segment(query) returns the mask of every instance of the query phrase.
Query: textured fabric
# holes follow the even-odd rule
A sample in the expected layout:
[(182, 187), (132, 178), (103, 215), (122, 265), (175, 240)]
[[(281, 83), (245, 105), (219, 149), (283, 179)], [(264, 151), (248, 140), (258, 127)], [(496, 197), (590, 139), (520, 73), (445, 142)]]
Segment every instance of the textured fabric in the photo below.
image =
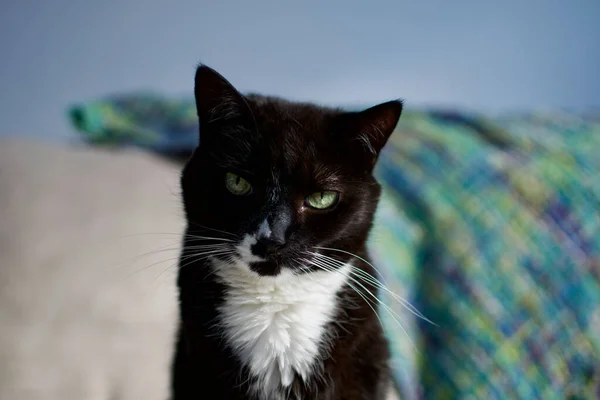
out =
[[(383, 290), (380, 314), (392, 346), (394, 374), (404, 398), (448, 399), (461, 398), (516, 399), (600, 398), (600, 137), (599, 114), (579, 115), (562, 113), (507, 115), (496, 118), (456, 113), (426, 112), (406, 112), (378, 164), (377, 175), (385, 189), (369, 247), (384, 284), (394, 295)], [(125, 103), (108, 100), (96, 107), (97, 128), (90, 140), (138, 145), (157, 151), (192, 149), (197, 133), (193, 102), (180, 102), (171, 112), (172, 102), (132, 96)], [(170, 127), (180, 124), (186, 126), (177, 141)], [(79, 129), (89, 132), (81, 118), (76, 118)], [(416, 316), (421, 313), (433, 323)]]
[(90, 143), (97, 144), (129, 146), (135, 146), (166, 154), (175, 154), (188, 152), (196, 146), (198, 141), (198, 126), (195, 105), (188, 100), (168, 99), (152, 93), (136, 93), (110, 97), (87, 103), (73, 105), (69, 110), (69, 119), (76, 129), (82, 134), (82, 138)]
[[(600, 151), (600, 120), (564, 114), (535, 114), (498, 118), (494, 120), (439, 113), (406, 114), (378, 166), (378, 176), (386, 188), (371, 246), (372, 253), (390, 288), (412, 302), (415, 307), (437, 325), (415, 318), (388, 295), (385, 302), (404, 320), (408, 335), (404, 333), (385, 310), (380, 311), (394, 350), (395, 373), (407, 398), (448, 399), (454, 398), (529, 399), (600, 398)], [(407, 338), (412, 338), (417, 352)]]

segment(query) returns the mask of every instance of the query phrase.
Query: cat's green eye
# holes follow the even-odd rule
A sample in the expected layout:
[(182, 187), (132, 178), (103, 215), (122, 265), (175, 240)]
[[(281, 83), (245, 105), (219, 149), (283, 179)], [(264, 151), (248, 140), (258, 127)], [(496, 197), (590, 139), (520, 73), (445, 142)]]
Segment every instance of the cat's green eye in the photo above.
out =
[(225, 180), (225, 186), (232, 194), (240, 196), (244, 195), (249, 194), (252, 188), (251, 184), (246, 180), (238, 175), (231, 173), (226, 173)]
[(335, 191), (323, 191), (314, 193), (307, 197), (305, 201), (308, 206), (312, 208), (322, 210), (331, 208), (336, 205), (339, 200), (339, 192)]

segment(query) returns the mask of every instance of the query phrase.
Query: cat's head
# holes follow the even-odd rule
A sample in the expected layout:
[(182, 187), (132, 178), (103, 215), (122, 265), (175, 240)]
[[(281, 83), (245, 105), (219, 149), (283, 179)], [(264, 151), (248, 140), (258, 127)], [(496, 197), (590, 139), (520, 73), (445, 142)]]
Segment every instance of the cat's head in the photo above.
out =
[[(251, 269), (262, 275), (277, 275), (282, 268), (299, 269), (313, 268), (307, 260), (324, 248), (333, 248), (345, 251), (363, 250), (380, 194), (380, 187), (371, 174), (379, 153), (397, 124), (403, 107), (400, 101), (387, 102), (360, 112), (350, 112), (252, 95), (244, 96), (219, 74), (206, 66), (199, 66), (195, 78), (195, 96), (200, 125), (200, 144), (183, 171), (181, 182), (189, 236), (221, 238), (230, 252), (214, 252), (215, 256), (232, 256), (247, 262)], [(187, 241), (210, 249), (212, 238)]]

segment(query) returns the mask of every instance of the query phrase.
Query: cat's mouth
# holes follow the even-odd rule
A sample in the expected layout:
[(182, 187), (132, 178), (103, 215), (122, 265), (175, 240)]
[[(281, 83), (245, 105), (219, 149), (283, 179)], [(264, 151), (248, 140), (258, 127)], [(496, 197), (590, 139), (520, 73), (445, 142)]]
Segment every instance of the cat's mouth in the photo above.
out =
[(249, 264), (250, 269), (255, 272), (262, 276), (274, 276), (278, 275), (281, 271), (281, 266), (274, 260), (270, 259), (265, 261), (255, 262)]
[(240, 258), (251, 270), (263, 276), (276, 276), (281, 272), (284, 256), (282, 246), (265, 246), (264, 242), (257, 240), (256, 235), (247, 234), (236, 248)]
[(269, 243), (264, 241), (258, 240), (257, 242), (250, 246), (250, 250), (253, 255), (261, 259), (249, 263), (250, 269), (256, 272), (260, 275), (267, 276), (275, 276), (279, 274), (281, 270), (281, 265), (283, 265), (285, 260), (284, 252), (284, 246), (273, 243)]

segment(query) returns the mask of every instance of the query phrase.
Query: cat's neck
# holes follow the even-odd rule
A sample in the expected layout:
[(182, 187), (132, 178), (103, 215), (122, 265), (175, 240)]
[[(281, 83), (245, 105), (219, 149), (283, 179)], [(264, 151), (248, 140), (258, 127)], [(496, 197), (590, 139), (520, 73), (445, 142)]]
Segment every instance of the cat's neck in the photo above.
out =
[(263, 394), (265, 398), (276, 398), (291, 388), (294, 379), (298, 377), (305, 383), (318, 378), (314, 375), (322, 371), (322, 359), (331, 346), (332, 334), (328, 329), (330, 324), (337, 315), (341, 307), (338, 294), (347, 282), (351, 266), (347, 265), (332, 271), (316, 271), (298, 274), (284, 268), (277, 276), (260, 276), (242, 262), (227, 263), (214, 259), (212, 263), (216, 277), (224, 286), (222, 303), (218, 307), (218, 318), (227, 344), (239, 360), (248, 370), (253, 382), (250, 390)]
[[(365, 282), (363, 288), (357, 287), (350, 263), (335, 271), (315, 271), (299, 274), (285, 268), (276, 277), (260, 276), (251, 270), (242, 262), (235, 263), (213, 260), (185, 267), (188, 276), (180, 281), (180, 290), (183, 328), (178, 354), (184, 358), (183, 370), (191, 374), (186, 391), (200, 390), (199, 376), (214, 376), (203, 384), (216, 387), (231, 387), (236, 394), (226, 393), (227, 398), (245, 398), (248, 393), (259, 399), (308, 398), (324, 391), (341, 390), (330, 384), (339, 376), (366, 375), (356, 379), (356, 385), (370, 385), (376, 383), (360, 381), (370, 376), (373, 369), (387, 371), (388, 350), (372, 306), (363, 299), (366, 290), (376, 293), (375, 288)], [(358, 350), (364, 360), (373, 360), (374, 366), (364, 371), (357, 369), (355, 355)], [(362, 259), (367, 257), (361, 252), (356, 252)], [(346, 385), (347, 390), (352, 390), (352, 385)], [(226, 380), (217, 383), (217, 378)]]

